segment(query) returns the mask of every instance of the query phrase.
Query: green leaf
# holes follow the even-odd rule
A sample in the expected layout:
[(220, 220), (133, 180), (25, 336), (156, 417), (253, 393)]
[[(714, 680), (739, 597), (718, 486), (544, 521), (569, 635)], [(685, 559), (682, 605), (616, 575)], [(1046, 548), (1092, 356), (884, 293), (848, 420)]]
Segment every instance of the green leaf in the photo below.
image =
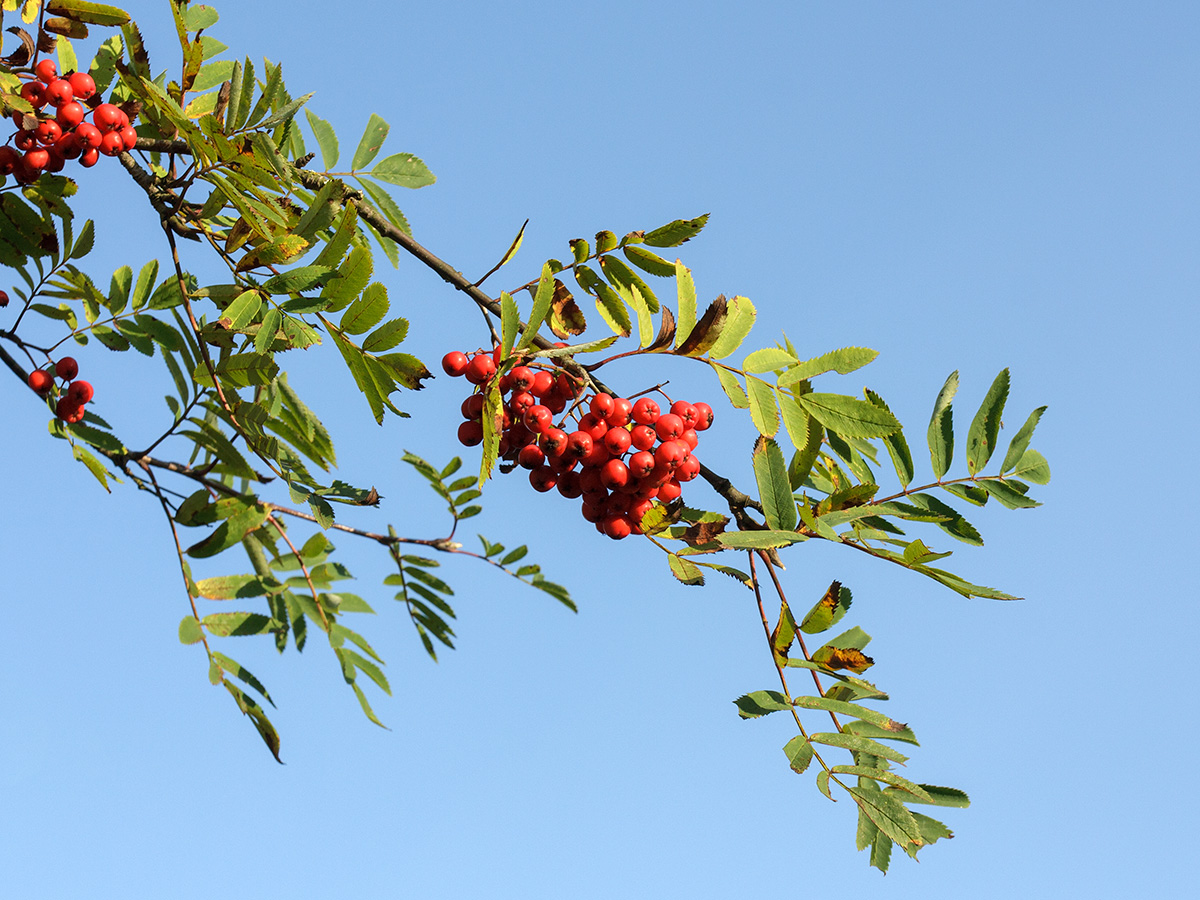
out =
[[(908, 796), (905, 802), (915, 802), (938, 806), (956, 808), (966, 808), (970, 806), (970, 800), (966, 793), (957, 789), (926, 784), (918, 785), (925, 793), (927, 799), (920, 799)], [(888, 793), (893, 792), (889, 788)]]
[(1047, 407), (1043, 406), (1034, 410), (1023, 425), (1014, 436), (1010, 443), (1000, 470), (1001, 475), (1006, 473), (1020, 462), (1028, 447), (1035, 429)]
[(537, 333), (549, 312), (554, 292), (554, 274), (549, 263), (543, 265), (540, 279), (534, 293), (534, 301), (528, 324), (517, 345), (517, 349), (524, 349), (531, 346)]
[(1020, 477), (1035, 484), (1043, 485), (1049, 483), (1051, 477), (1049, 464), (1038, 451), (1030, 449), (1024, 452), (1020, 460), (1013, 468), (1010, 477)]
[[(494, 379), (488, 386), (485, 396), (485, 403), (482, 418), (484, 434), (482, 458), (478, 484), (481, 490), (485, 482), (489, 478), (498, 459), (504, 409), (503, 399), (499, 390), (498, 379)], [(460, 518), (465, 517), (466, 510), (460, 510), (456, 515)]]
[(359, 298), (352, 303), (341, 319), (340, 327), (343, 332), (355, 335), (365, 333), (379, 323), (387, 313), (389, 306), (386, 287), (377, 281), (367, 287)]
[(957, 539), (969, 544), (983, 546), (983, 541), (979, 533), (958, 511), (929, 494), (915, 494), (908, 497), (909, 502), (918, 507), (943, 516), (944, 520), (936, 523), (943, 530)]
[(200, 622), (209, 632), (218, 637), (245, 636), (261, 634), (276, 630), (282, 627), (279, 621), (261, 614), (245, 612), (231, 612), (229, 613), (216, 613), (205, 616)]
[(695, 218), (686, 220), (675, 220), (645, 234), (644, 241), (647, 245), (655, 247), (673, 247), (682, 244), (698, 234), (704, 227), (708, 219), (708, 213)]
[(638, 322), (640, 348), (648, 347), (654, 340), (654, 328), (649, 305), (636, 285), (632, 285), (628, 289), (627, 295), (630, 307), (635, 311)]
[(784, 695), (776, 691), (764, 690), (758, 690), (737, 698), (734, 702), (738, 709), (739, 716), (744, 719), (761, 717), (777, 711), (781, 711), (790, 709)]
[(320, 296), (330, 301), (328, 311), (335, 312), (345, 307), (359, 295), (369, 283), (372, 276), (373, 268), (372, 254), (369, 249), (361, 246), (355, 246), (340, 265), (338, 271), (340, 277), (327, 283)]
[(509, 293), (505, 291), (501, 293), (500, 302), (501, 307), (502, 339), (502, 358), (506, 358), (511, 354), (520, 322), (520, 315), (517, 305)]
[(919, 745), (912, 731), (906, 725), (897, 731), (886, 729), (861, 719), (854, 719), (843, 724), (843, 733), (855, 734), (876, 739), (898, 740), (915, 745)]
[(251, 718), (252, 723), (275, 758), (277, 762), (282, 762), (279, 756), (280, 743), (279, 736), (261, 708), (254, 700), (225, 679), (222, 683), (234, 698), (239, 708), (245, 714)]
[(801, 696), (793, 699), (793, 704), (797, 707), (814, 710), (822, 710), (836, 713), (862, 720), (877, 726), (887, 732), (899, 733), (906, 727), (901, 723), (897, 722), (884, 714), (860, 705), (823, 697)]
[(805, 616), (798, 627), (806, 634), (817, 634), (825, 631), (841, 620), (852, 604), (852, 592), (834, 580), (823, 596)]
[(622, 249), (625, 256), (631, 263), (647, 273), (660, 277), (670, 277), (675, 275), (675, 266), (671, 263), (654, 253), (638, 245), (626, 245)]
[(97, 479), (107, 492), (111, 493), (111, 489), (108, 484), (108, 474), (103, 465), (95, 456), (86, 450), (83, 446), (76, 444), (73, 450), (74, 458), (82, 462), (92, 475)]
[(783, 374), (779, 379), (779, 384), (784, 387), (831, 371), (841, 374), (848, 374), (868, 364), (878, 356), (878, 351), (859, 347), (846, 347), (800, 363)]
[(814, 751), (810, 742), (802, 735), (797, 735), (787, 742), (783, 750), (788, 759), (789, 765), (792, 770), (799, 774), (803, 773), (808, 767), (812, 760)]
[(900, 429), (900, 423), (888, 410), (879, 408), (868, 402), (844, 395), (823, 393), (807, 393), (798, 398), (800, 405), (828, 430), (849, 437), (869, 438), (886, 436)]
[[(740, 296), (735, 296), (726, 302), (726, 316), (723, 324), (719, 326), (719, 336), (709, 343), (708, 354), (712, 359), (722, 359), (734, 353), (748, 335), (756, 319), (756, 311), (750, 299)], [(688, 355), (702, 355), (702, 352)]]
[(257, 575), (231, 575), (207, 578), (196, 582), (199, 597), (216, 600), (224, 600), (255, 597), (265, 595), (269, 588), (277, 589), (281, 586), (273, 579), (265, 580)]
[(184, 617), (181, 621), (179, 627), (178, 632), (181, 643), (188, 645), (197, 643), (203, 640), (204, 635), (199, 622), (194, 616), (189, 615)]
[(352, 161), (351, 170), (357, 172), (369, 164), (377, 155), (388, 134), (390, 127), (386, 121), (376, 114), (372, 113)]
[(1002, 416), (1009, 389), (1009, 371), (1006, 367), (999, 373), (987, 393), (969, 428), (967, 438), (967, 460), (969, 473), (974, 474), (984, 468), (995, 450)]
[(760, 434), (770, 437), (774, 436), (779, 430), (780, 422), (779, 414), (776, 404), (776, 392), (772, 385), (753, 377), (747, 377), (747, 390), (752, 421)]
[[(912, 455), (902, 431), (899, 429), (889, 435), (885, 436), (883, 440), (902, 486), (906, 488), (914, 478), (915, 472)], [(889, 407), (879, 395), (870, 389), (865, 389), (864, 392), (868, 401), (879, 409), (891, 414)]]
[(952, 414), (952, 401), (958, 388), (959, 379), (957, 369), (948, 377), (936, 399), (927, 434), (927, 438), (931, 456), (931, 462), (935, 478), (940, 481), (950, 467), (953, 458), (954, 442)]
[(869, 754), (903, 764), (910, 758), (886, 745), (864, 736), (840, 732), (820, 733), (811, 734), (810, 738), (812, 742)]
[(696, 296), (694, 284), (690, 270), (681, 263), (680, 259), (675, 261), (675, 272), (677, 284), (678, 312), (676, 327), (675, 344), (676, 348), (680, 347), (690, 334), (696, 323)]
[(602, 282), (597, 282), (594, 286), (597, 310), (608, 326), (617, 334), (623, 337), (628, 337), (632, 329), (632, 323), (625, 305), (616, 291)]
[(123, 25), (131, 21), (128, 13), (114, 6), (81, 0), (50, 0), (46, 4), (46, 12), (64, 15), (78, 22), (103, 26), (114, 26)]
[(314, 115), (310, 110), (306, 110), (306, 116), (309, 124), (316, 138), (321, 153), (325, 171), (330, 171), (336, 167), (339, 157), (339, 146), (336, 133), (330, 123)]
[(1011, 509), (1040, 507), (1041, 503), (1025, 496), (1015, 485), (1021, 485), (1021, 482), (991, 480), (986, 478), (980, 482), (981, 486), (993, 497), (1004, 506)]
[(703, 586), (704, 582), (704, 577), (698, 566), (694, 563), (671, 552), (668, 556), (669, 565), (672, 575), (685, 585)]
[(734, 408), (749, 408), (750, 402), (740, 383), (734, 373), (715, 363), (710, 363), (717, 376), (721, 386)]
[(367, 352), (375, 353), (393, 348), (404, 341), (408, 331), (409, 323), (407, 319), (399, 317), (384, 323), (373, 331), (362, 343), (362, 349)]
[(388, 183), (413, 189), (433, 184), (437, 179), (421, 159), (410, 153), (402, 153), (389, 156), (377, 163), (369, 173), (372, 177)]
[(263, 316), (262, 322), (254, 340), (255, 349), (260, 354), (268, 354), (273, 344), (283, 319), (282, 313), (276, 307), (268, 307)]
[(759, 530), (724, 532), (715, 539), (723, 546), (732, 549), (767, 549), (785, 546), (807, 540), (807, 536), (791, 531)]
[(847, 789), (862, 811), (885, 836), (906, 849), (910, 847), (919, 848), (924, 842), (919, 829), (910, 811), (895, 797), (887, 794), (877, 788), (853, 787)]
[(636, 287), (651, 313), (657, 313), (659, 309), (659, 304), (655, 294), (645, 282), (625, 264), (615, 257), (608, 255), (599, 257), (599, 263), (602, 271), (611, 284), (618, 289), (623, 289), (627, 292)]
[(791, 532), (795, 530), (797, 523), (796, 504), (791, 491), (786, 464), (781, 450), (774, 440), (760, 436), (756, 440), (752, 454), (752, 464), (767, 526), (773, 530)]
[(302, 292), (323, 284), (334, 274), (335, 270), (327, 266), (311, 265), (296, 268), (271, 277), (260, 286), (262, 290), (270, 294), (286, 294), (294, 292)]
[(796, 362), (795, 358), (786, 351), (775, 347), (768, 347), (750, 353), (745, 359), (742, 367), (745, 372), (751, 374), (760, 374), (786, 368)]

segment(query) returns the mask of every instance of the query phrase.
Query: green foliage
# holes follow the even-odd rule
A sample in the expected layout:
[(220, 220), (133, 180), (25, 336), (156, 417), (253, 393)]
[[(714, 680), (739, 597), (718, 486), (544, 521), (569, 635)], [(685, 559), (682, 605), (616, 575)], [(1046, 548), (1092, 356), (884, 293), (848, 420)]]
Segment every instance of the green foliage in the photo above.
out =
[[(182, 644), (204, 652), (210, 681), (225, 688), (278, 761), (281, 739), (256, 698), (275, 706), (262, 680), (219, 649), (235, 638), (260, 638), (301, 653), (316, 630), (369, 721), (383, 727), (367, 692), (392, 693), (384, 661), (347, 617), (376, 613), (367, 600), (340, 588), (351, 577), (330, 537), (361, 537), (385, 547), (392, 566), (384, 578), (430, 658), (456, 645), (452, 558), (488, 565), (575, 610), (568, 588), (547, 579), (524, 544), (511, 549), (480, 535), (478, 552), (455, 540), (460, 522), (478, 516), (487, 482), (515, 465), (503, 452), (504, 404), (496, 379), (484, 386), (480, 469), (464, 475), (459, 457), (440, 468), (409, 452), (402, 459), (447, 505), (446, 536), (412, 537), (349, 525), (358, 507), (380, 505), (378, 490), (331, 477), (338, 460), (330, 433), (287, 378), (288, 354), (301, 349), (341, 359), (343, 392), (359, 393), (371, 421), (407, 418), (405, 396), (434, 376), (408, 343), (422, 324), (407, 305), (400, 316), (375, 268), (376, 248), (396, 266), (402, 250), (432, 269), (481, 310), (500, 349), (500, 378), (522, 363), (550, 364), (599, 391), (602, 368), (626, 357), (653, 353), (705, 364), (751, 435), (752, 495), (710, 469), (701, 470), (725, 512), (657, 501), (639, 524), (684, 586), (713, 586), (713, 571), (754, 592), (781, 690), (755, 690), (733, 701), (742, 719), (788, 713), (798, 732), (783, 748), (790, 769), (814, 774), (819, 792), (844, 791), (857, 806), (856, 844), (883, 871), (896, 844), (910, 855), (952, 833), (909, 805), (967, 806), (965, 793), (910, 781), (891, 768), (909, 762), (890, 742), (917, 743), (909, 727), (871, 706), (889, 696), (862, 675), (877, 662), (863, 652), (871, 637), (856, 625), (809, 651), (804, 639), (830, 631), (851, 609), (851, 592), (836, 580), (804, 616), (792, 614), (779, 573), (788, 548), (816, 539), (841, 544), (933, 580), (966, 597), (1013, 599), (1003, 591), (971, 583), (947, 568), (932, 525), (969, 547), (983, 545), (981, 534), (957, 506), (1036, 508), (1030, 487), (1050, 482), (1049, 463), (1030, 443), (1046, 406), (1033, 410), (990, 475), (1011, 385), (1007, 368), (996, 377), (965, 433), (965, 474), (954, 475), (953, 405), (960, 374), (953, 372), (937, 394), (926, 434), (932, 478), (920, 477), (902, 424), (876, 390), (855, 397), (829, 382), (872, 363), (878, 352), (857, 346), (824, 352), (783, 341), (746, 347), (758, 315), (748, 297), (702, 297), (688, 266), (654, 251), (682, 246), (702, 232), (707, 214), (623, 235), (607, 229), (569, 242), (569, 261), (550, 260), (524, 273), (532, 278), (493, 299), (480, 286), (523, 246), (524, 224), (493, 269), (475, 284), (418, 244), (390, 189), (427, 187), (435, 176), (412, 152), (382, 154), (391, 126), (372, 113), (344, 172), (337, 131), (307, 105), (312, 95), (291, 96), (280, 63), (220, 57), (227, 48), (207, 32), (220, 21), (210, 4), (170, 3), (181, 53), (179, 69), (155, 78), (138, 26), (119, 8), (78, 0), (52, 0), (58, 58), (69, 62), (88, 27), (111, 28), (87, 66), (105, 99), (140, 105), (139, 149), (122, 160), (162, 222), (165, 241), (153, 260), (137, 259), (103, 278), (82, 268), (95, 242), (95, 225), (73, 219), (74, 180), (48, 173), (29, 185), (0, 184), (0, 264), (15, 274), (0, 354), (11, 371), (50, 367), (64, 345), (136, 354), (162, 364), (172, 386), (154, 434), (131, 443), (91, 409), (72, 424), (53, 415), (60, 387), (47, 392), (48, 430), (105, 488), (128, 483), (156, 499), (177, 547), (186, 603), (178, 634)], [(181, 267), (180, 240), (196, 241), (222, 274), (206, 284)], [(31, 114), (12, 64), (0, 64), (0, 92), (10, 112)], [(814, 680), (816, 694), (798, 696), (788, 686), (790, 673)], [(781, 611), (770, 629), (763, 590), (775, 589)], [(603, 325), (589, 333), (581, 297), (589, 297)], [(885, 488), (880, 452), (887, 452), (898, 484)], [(300, 121), (305, 122), (323, 169), (315, 172)], [(721, 412), (722, 427), (737, 428), (740, 419)], [(251, 566), (224, 562), (241, 550)]]

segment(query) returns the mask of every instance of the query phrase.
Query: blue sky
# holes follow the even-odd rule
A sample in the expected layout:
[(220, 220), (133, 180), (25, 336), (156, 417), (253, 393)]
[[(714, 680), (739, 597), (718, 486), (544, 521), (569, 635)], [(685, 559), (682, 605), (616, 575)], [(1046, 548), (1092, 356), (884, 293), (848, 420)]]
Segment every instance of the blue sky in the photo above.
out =
[[(0, 394), (0, 451), (9, 468), (0, 533), (5, 627), (0, 630), (0, 856), (14, 897), (413, 895), (435, 897), (703, 897), (841, 889), (901, 897), (1118, 896), (1190, 886), (1190, 817), (1198, 793), (1186, 772), (1198, 734), (1189, 683), (1196, 625), (1196, 512), (1173, 494), (1187, 485), (1196, 438), (1197, 108), (1199, 9), (1190, 3), (822, 4), (607, 3), (603, 8), (532, 4), (362, 4), (352, 17), (315, 2), (225, 4), (215, 33), (237, 53), (283, 61), (290, 90), (336, 126), (347, 159), (371, 111), (393, 126), (385, 152), (413, 151), (439, 175), (437, 185), (398, 197), (418, 240), (468, 274), (483, 274), (530, 218), (521, 254), (487, 284), (495, 291), (523, 283), (574, 237), (647, 228), (707, 212), (712, 224), (680, 252), (702, 296), (745, 294), (760, 312), (747, 350), (788, 335), (802, 354), (861, 344), (881, 351), (871, 367), (825, 385), (852, 394), (873, 386), (905, 423), (919, 463), (931, 403), (949, 371), (960, 370), (959, 434), (999, 368), (1012, 367), (1008, 427), (1048, 403), (1034, 442), (1055, 471), (1036, 511), (976, 510), (984, 550), (927, 537), (967, 577), (1028, 598), (1015, 604), (965, 599), (905, 572), (809, 542), (788, 554), (785, 586), (802, 607), (838, 577), (855, 591), (850, 623), (873, 634), (874, 677), (921, 740), (906, 774), (969, 791), (972, 809), (945, 811), (956, 836), (879, 875), (854, 848), (854, 811), (785, 766), (786, 722), (738, 720), (730, 700), (775, 678), (750, 596), (731, 582), (699, 590), (675, 584), (654, 548), (600, 539), (566, 503), (535, 495), (515, 476), (493, 482), (474, 531), (516, 545), (574, 592), (579, 614), (467, 563), (443, 567), (457, 594), (459, 648), (432, 664), (382, 585), (383, 555), (343, 539), (356, 587), (381, 613), (365, 630), (386, 659), (395, 697), (374, 703), (390, 732), (364, 721), (330, 654), (314, 641), (302, 656), (241, 643), (235, 654), (269, 685), (287, 766), (277, 766), (175, 630), (187, 607), (168, 533), (152, 500), (127, 490), (109, 497), (45, 430), (45, 412), (13, 383)], [(452, 455), (462, 384), (443, 377), (398, 401), (414, 418), (375, 426), (328, 346), (296, 359), (293, 380), (334, 433), (345, 480), (378, 487), (386, 502), (360, 522), (429, 538), (444, 533), (438, 503), (399, 460), (404, 448), (440, 462)], [(476, 314), (415, 261), (381, 274), (412, 331), (405, 348), (429, 361), (486, 340)], [(98, 221), (95, 275), (161, 254), (152, 213), (105, 160), (81, 179), (79, 212)], [(752, 425), (699, 369), (668, 360), (612, 368), (611, 380), (639, 389), (666, 378), (718, 411), (700, 447), (710, 465), (748, 484)], [(75, 354), (97, 389), (96, 407), (134, 445), (160, 427), (164, 375), (149, 363), (91, 346)], [(177, 60), (165, 4), (131, 3), (158, 69)]]

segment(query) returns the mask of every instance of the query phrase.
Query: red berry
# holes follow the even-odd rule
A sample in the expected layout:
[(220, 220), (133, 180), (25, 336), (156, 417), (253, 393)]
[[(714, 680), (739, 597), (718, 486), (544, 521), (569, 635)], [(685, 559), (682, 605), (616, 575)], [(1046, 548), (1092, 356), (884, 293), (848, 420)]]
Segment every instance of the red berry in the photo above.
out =
[(55, 120), (61, 128), (68, 131), (82, 123), (85, 115), (84, 107), (79, 103), (75, 101), (60, 106), (56, 114)]
[(73, 159), (77, 158), (81, 155), (82, 149), (75, 134), (70, 131), (60, 137), (53, 146), (54, 153), (64, 159)]
[(103, 155), (114, 157), (125, 150), (123, 138), (119, 132), (114, 131), (103, 134), (100, 151)]
[(628, 450), (631, 445), (631, 433), (624, 428), (610, 428), (603, 437), (604, 445), (609, 452), (615, 456), (621, 456)]
[(9, 297), (6, 291), (0, 290), (0, 308), (6, 307), (9, 302)]
[(512, 390), (516, 392), (529, 392), (535, 380), (536, 374), (530, 367), (524, 366), (515, 366), (510, 373)]
[(20, 88), (20, 96), (28, 102), (36, 109), (43, 107), (46, 102), (45, 94), (43, 85), (37, 82), (27, 82)]
[(538, 404), (527, 409), (524, 414), (522, 420), (525, 427), (535, 434), (541, 434), (551, 427), (553, 420), (553, 413), (545, 406)]
[(614, 406), (614, 399), (611, 395), (604, 393), (598, 393), (592, 399), (589, 406), (590, 412), (598, 418), (604, 419), (612, 410)]
[(459, 441), (465, 446), (475, 446), (481, 443), (483, 439), (483, 428), (481, 423), (476, 421), (466, 421), (460, 424), (457, 433)]
[(566, 398), (575, 399), (582, 391), (582, 385), (572, 376), (566, 373), (560, 373), (555, 380), (555, 389)]
[(628, 466), (631, 474), (635, 477), (640, 479), (650, 475), (655, 468), (656, 462), (654, 454), (646, 450), (641, 450), (633, 454), (629, 459)]
[(690, 456), (676, 467), (674, 475), (676, 481), (681, 482), (686, 482), (692, 480), (700, 474), (700, 461), (694, 456)]
[(587, 467), (598, 467), (603, 465), (612, 457), (602, 441), (600, 442), (594, 442), (591, 452), (581, 460), (581, 465)]
[(630, 420), (633, 405), (627, 398), (615, 398), (613, 402), (613, 406), (611, 410), (605, 417), (606, 420), (610, 427), (622, 427), (628, 424)]
[(49, 391), (53, 383), (53, 378), (47, 371), (40, 369), (35, 369), (28, 375), (28, 384), (34, 391), (40, 394), (44, 394)]
[(539, 444), (542, 449), (548, 457), (562, 456), (566, 450), (568, 438), (566, 432), (560, 429), (551, 427), (543, 432)]
[(681, 435), (684, 430), (684, 425), (682, 420), (679, 416), (672, 413), (667, 413), (658, 417), (654, 425), (656, 434), (661, 441), (671, 441), (676, 439)]
[(573, 469), (578, 461), (564, 453), (561, 455), (547, 457), (547, 463), (555, 472), (560, 474)]
[[(457, 377), (461, 376), (466, 372), (469, 362), (465, 354), (459, 351), (451, 351), (444, 356), (442, 360), (442, 367), (445, 373), (453, 377)], [(82, 138), (82, 127), (79, 133)]]
[(78, 380), (71, 383), (67, 392), (67, 396), (74, 398), (77, 403), (82, 404), (89, 402), (94, 397), (94, 391), (93, 387), (89, 382), (82, 380)]
[(95, 165), (98, 161), (99, 153), (97, 149), (89, 147), (83, 151), (80, 157), (80, 163), (84, 168), (89, 168)]
[(613, 459), (604, 464), (601, 470), (601, 479), (604, 486), (612, 490), (622, 487), (628, 483), (630, 474), (627, 466), (619, 460)]
[(573, 471), (565, 471), (559, 475), (557, 483), (558, 492), (564, 497), (568, 499), (574, 499), (580, 497), (582, 493), (579, 483), (579, 474)]
[(626, 515), (623, 514), (618, 516), (610, 516), (604, 519), (602, 525), (604, 533), (611, 538), (615, 540), (619, 540), (629, 536), (632, 530), (630, 523)]
[(541, 467), (545, 461), (545, 453), (535, 444), (530, 444), (522, 447), (518, 456), (518, 461), (519, 465), (527, 469), (533, 470)]
[(54, 144), (62, 135), (62, 127), (54, 120), (45, 120), (40, 122), (35, 131), (35, 136), (38, 142), (44, 146), (48, 146)]
[(609, 427), (605, 420), (592, 413), (589, 412), (580, 419), (579, 426), (580, 430), (586, 433), (594, 440), (602, 440), (608, 431)]
[(598, 523), (603, 516), (603, 514), (599, 507), (591, 504), (586, 499), (581, 506), (581, 514), (586, 521), (593, 523)]
[(554, 389), (554, 378), (549, 371), (540, 370), (536, 372), (532, 385), (529, 390), (535, 397), (544, 398)]
[(25, 153), (25, 162), (29, 169), (35, 172), (41, 171), (46, 168), (50, 161), (50, 157), (49, 152), (43, 149), (31, 149)]
[(78, 125), (75, 130), (75, 134), (82, 146), (86, 148), (99, 149), (103, 141), (103, 136), (99, 129), (90, 123), (84, 122)]
[(474, 384), (482, 384), (492, 377), (496, 370), (495, 363), (489, 354), (480, 353), (471, 358), (465, 372), (466, 380)]
[(606, 492), (600, 474), (600, 470), (595, 468), (584, 468), (580, 474), (580, 485), (582, 490), (586, 493), (593, 493)]
[(693, 428), (698, 420), (699, 415), (694, 405), (682, 400), (673, 403), (670, 409), (670, 412), (680, 417), (686, 428)]
[(687, 444), (690, 449), (694, 450), (698, 445), (698, 436), (694, 428), (689, 428), (680, 435), (679, 440)]
[(660, 413), (660, 406), (650, 398), (644, 397), (635, 402), (632, 409), (632, 418), (637, 424), (652, 426), (659, 417)]
[(34, 72), (38, 79), (45, 83), (49, 83), (57, 78), (57, 66), (53, 59), (43, 59), (34, 67)]
[(556, 415), (560, 413), (565, 409), (566, 403), (566, 399), (556, 391), (551, 390), (543, 399), (544, 404)]
[(31, 131), (21, 130), (13, 137), (13, 143), (17, 150), (24, 152), (37, 148), (37, 139), (35, 133)]
[(678, 499), (681, 494), (681, 489), (678, 483), (674, 480), (670, 480), (661, 485), (658, 489), (658, 499), (664, 503), (668, 503)]
[(566, 454), (573, 459), (583, 459), (591, 453), (593, 445), (593, 438), (586, 432), (581, 430), (571, 433), (568, 437), (566, 445)]
[(55, 407), (55, 411), (56, 417), (69, 423), (77, 422), (82, 419), (83, 404), (79, 403), (71, 397), (64, 395), (57, 400)]
[(45, 96), (47, 101), (55, 107), (59, 107), (74, 100), (73, 91), (69, 81), (65, 79), (57, 79), (48, 83), (45, 89)]
[(73, 92), (76, 99), (83, 100), (89, 99), (95, 93), (96, 87), (94, 80), (88, 73), (82, 72), (76, 72), (67, 77)]
[(700, 402), (693, 405), (697, 412), (697, 422), (692, 427), (697, 431), (703, 431), (710, 427), (713, 422), (714, 414), (711, 406), (706, 403)]
[(65, 164), (63, 157), (51, 148), (49, 151), (49, 158), (44, 171), (51, 173), (55, 173), (61, 171)]
[(531, 470), (529, 477), (530, 482), (534, 489), (540, 492), (546, 492), (554, 488), (557, 483), (557, 478), (555, 473), (548, 467)]
[(631, 506), (628, 514), (631, 521), (636, 524), (640, 524), (643, 517), (654, 505), (650, 499), (645, 499), (636, 502)]
[(518, 417), (523, 415), (523, 413), (537, 404), (536, 398), (530, 393), (526, 391), (522, 391), (514, 394), (509, 402), (509, 409)]
[(650, 450), (656, 442), (656, 434), (652, 427), (645, 425), (636, 425), (631, 431), (631, 438), (632, 446), (639, 450)]
[(79, 371), (77, 361), (72, 357), (63, 357), (55, 364), (55, 371), (58, 377), (62, 378), (68, 381), (75, 379)]
[(126, 125), (121, 129), (120, 134), (123, 141), (124, 149), (128, 151), (133, 150), (136, 146), (138, 135), (136, 129), (130, 125)]
[(477, 393), (471, 395), (464, 400), (460, 407), (460, 411), (464, 419), (472, 420), (477, 419), (482, 415), (485, 403), (484, 396)]
[(687, 456), (685, 446), (676, 441), (669, 441), (660, 445), (655, 452), (656, 466), (670, 470), (674, 470)]
[(14, 147), (6, 146), (0, 146), (0, 175), (6, 175), (11, 174), (17, 165), (20, 159), (20, 155)]
[(107, 132), (117, 128), (123, 113), (113, 104), (105, 103), (98, 106), (93, 112), (92, 118), (95, 125), (101, 132)]

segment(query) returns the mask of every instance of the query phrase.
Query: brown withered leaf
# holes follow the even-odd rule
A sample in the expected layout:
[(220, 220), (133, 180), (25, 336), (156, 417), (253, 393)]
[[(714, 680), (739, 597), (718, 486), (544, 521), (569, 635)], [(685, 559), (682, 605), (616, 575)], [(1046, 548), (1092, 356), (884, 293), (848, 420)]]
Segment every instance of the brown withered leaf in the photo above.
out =
[(57, 46), (57, 37), (42, 29), (38, 34), (37, 43), (38, 48), (41, 53), (46, 54), (53, 52)]
[(657, 337), (645, 350), (654, 351), (664, 348), (668, 348), (673, 344), (676, 328), (674, 316), (667, 307), (661, 307), (662, 319)]
[(549, 319), (549, 324), (552, 332), (561, 339), (581, 334), (586, 328), (586, 321), (582, 312), (576, 303), (572, 295), (563, 282), (556, 278), (554, 282), (554, 291)]
[(378, 506), (381, 497), (374, 485), (368, 492), (366, 496), (360, 501), (360, 505), (367, 506)]
[(832, 670), (847, 669), (857, 674), (861, 674), (874, 664), (874, 660), (860, 650), (852, 648), (839, 648), (826, 646), (817, 651), (812, 659)]
[(717, 521), (711, 522), (702, 522), (692, 525), (684, 532), (682, 539), (691, 546), (697, 546), (710, 543), (719, 535), (724, 532), (729, 519), (724, 517)]
[(251, 228), (244, 218), (239, 217), (230, 228), (225, 239), (225, 252), (229, 254), (245, 243), (247, 239), (252, 232)]
[(87, 38), (89, 33), (86, 24), (64, 17), (54, 17), (46, 20), (43, 25), (44, 30), (51, 33), (77, 39)]
[(787, 659), (790, 648), (796, 637), (797, 624), (786, 602), (782, 601), (779, 619), (771, 634), (771, 640), (772, 646), (779, 657)]
[(38, 244), (40, 248), (51, 254), (58, 254), (59, 247), (59, 243), (57, 235), (54, 231), (47, 231), (42, 234), (39, 239)]
[(8, 56), (0, 58), (0, 62), (9, 67), (17, 67), (26, 65), (33, 56), (35, 51), (35, 43), (33, 37), (26, 31), (19, 27), (14, 26), (7, 29), (9, 33), (15, 34), (21, 40), (21, 46), (16, 49)]
[(675, 352), (679, 355), (701, 355), (715, 344), (727, 317), (727, 301), (724, 295), (719, 295), (708, 307), (704, 314), (694, 327), (684, 342)]

